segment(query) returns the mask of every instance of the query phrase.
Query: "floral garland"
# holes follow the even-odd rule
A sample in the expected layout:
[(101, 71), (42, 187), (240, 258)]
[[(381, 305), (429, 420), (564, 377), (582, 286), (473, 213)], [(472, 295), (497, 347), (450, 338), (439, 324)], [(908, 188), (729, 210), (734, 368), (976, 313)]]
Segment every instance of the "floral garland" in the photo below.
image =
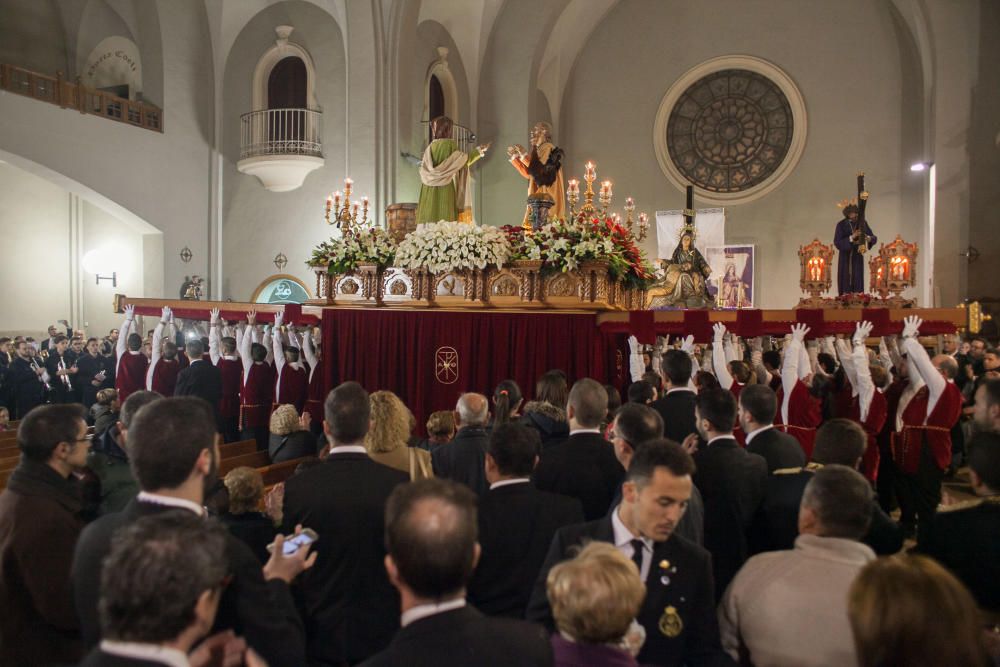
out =
[(398, 245), (395, 258), (395, 266), (406, 269), (425, 269), (433, 273), (444, 273), (461, 270), (482, 269), (491, 264), (499, 268), (510, 259), (511, 246), (505, 234), (499, 228), (449, 221), (421, 224)]
[(647, 259), (644, 252), (639, 248), (631, 231), (610, 217), (603, 219), (595, 217), (589, 220), (556, 221), (529, 235), (517, 235), (513, 227), (507, 232), (512, 241), (514, 256), (536, 257), (544, 261), (543, 270), (568, 272), (577, 269), (582, 261), (603, 261), (609, 263), (609, 272), (613, 278), (621, 280), (631, 287), (647, 289), (657, 281), (656, 269)]
[(387, 231), (379, 227), (349, 231), (342, 238), (332, 238), (319, 244), (313, 251), (312, 256), (307, 264), (312, 267), (328, 266), (329, 274), (342, 274), (352, 272), (359, 264), (374, 264), (382, 268), (392, 265), (397, 252), (397, 245)]

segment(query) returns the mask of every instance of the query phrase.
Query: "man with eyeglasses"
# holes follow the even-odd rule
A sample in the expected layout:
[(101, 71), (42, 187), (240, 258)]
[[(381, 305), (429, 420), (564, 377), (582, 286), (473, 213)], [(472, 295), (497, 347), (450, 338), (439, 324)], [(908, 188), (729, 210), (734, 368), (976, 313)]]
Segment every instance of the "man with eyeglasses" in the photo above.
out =
[(70, 570), (75, 544), (84, 525), (78, 485), (72, 474), (85, 467), (90, 446), (83, 405), (75, 404), (39, 406), (25, 416), (19, 427), (17, 437), (21, 460), (0, 497), (0, 610), (0, 665), (74, 664), (82, 655), (78, 620), (73, 603)]

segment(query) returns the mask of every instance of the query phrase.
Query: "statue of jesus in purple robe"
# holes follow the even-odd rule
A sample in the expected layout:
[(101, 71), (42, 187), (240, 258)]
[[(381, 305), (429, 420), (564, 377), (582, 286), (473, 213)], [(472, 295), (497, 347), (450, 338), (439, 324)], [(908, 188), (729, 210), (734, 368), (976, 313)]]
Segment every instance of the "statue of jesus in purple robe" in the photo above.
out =
[(873, 233), (866, 220), (859, 220), (859, 208), (853, 204), (846, 206), (843, 210), (845, 218), (838, 222), (835, 233), (834, 244), (839, 251), (838, 266), (838, 294), (865, 293), (864, 270), (864, 253), (876, 244), (877, 238)]

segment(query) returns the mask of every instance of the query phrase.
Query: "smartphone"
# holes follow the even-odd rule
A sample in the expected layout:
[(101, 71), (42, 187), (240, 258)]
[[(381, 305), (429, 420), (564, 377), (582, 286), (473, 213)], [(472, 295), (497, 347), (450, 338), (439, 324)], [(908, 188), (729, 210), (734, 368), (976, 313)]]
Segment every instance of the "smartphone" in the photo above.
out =
[[(316, 532), (311, 529), (305, 528), (297, 535), (286, 536), (283, 547), (283, 554), (287, 556), (294, 554), (300, 547), (312, 544), (319, 538)], [(273, 544), (267, 544), (267, 552), (273, 552)]]

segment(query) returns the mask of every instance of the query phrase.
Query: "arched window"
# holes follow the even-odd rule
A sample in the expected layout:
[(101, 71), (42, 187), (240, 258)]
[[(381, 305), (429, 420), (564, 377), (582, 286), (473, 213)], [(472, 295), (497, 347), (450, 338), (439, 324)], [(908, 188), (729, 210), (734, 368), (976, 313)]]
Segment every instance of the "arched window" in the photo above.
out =
[(296, 56), (288, 56), (279, 61), (273, 68), (268, 76), (267, 103), (267, 109), (302, 109), (307, 108), (307, 96), (308, 74), (304, 61)]
[[(428, 120), (432, 121), (439, 116), (446, 114), (445, 95), (440, 81), (436, 75), (432, 74), (429, 78), (428, 85)], [(429, 141), (433, 141), (433, 129), (429, 126)]]

